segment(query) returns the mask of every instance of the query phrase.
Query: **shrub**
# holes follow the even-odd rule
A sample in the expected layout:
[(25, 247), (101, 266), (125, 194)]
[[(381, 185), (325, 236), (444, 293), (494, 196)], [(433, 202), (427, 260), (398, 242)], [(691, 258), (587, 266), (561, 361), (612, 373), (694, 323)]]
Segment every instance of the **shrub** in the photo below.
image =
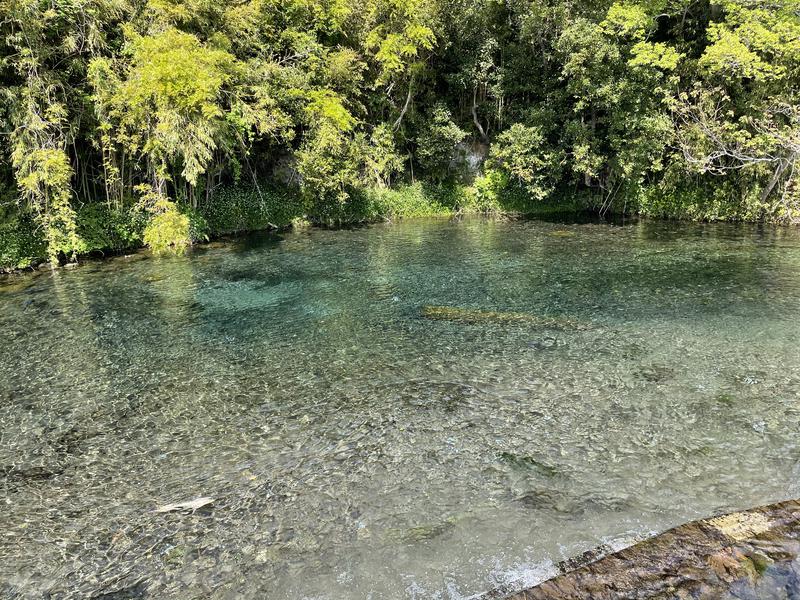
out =
[(159, 204), (157, 213), (152, 216), (144, 231), (143, 242), (156, 253), (161, 253), (171, 250), (182, 254), (192, 242), (190, 230), (190, 220), (188, 216), (180, 212), (174, 202), (164, 200)]
[(560, 153), (550, 150), (540, 127), (535, 126), (531, 127), (516, 123), (499, 135), (491, 150), (490, 160), (499, 168), (504, 170), (524, 187), (532, 198), (539, 200), (545, 199), (552, 193), (559, 174)]
[(424, 129), (425, 133), (418, 140), (417, 158), (420, 164), (430, 177), (436, 180), (443, 180), (448, 176), (450, 164), (454, 157), (456, 147), (469, 135), (452, 121), (450, 112), (444, 106), (437, 106), (433, 111), (431, 116)]
[(25, 268), (47, 255), (47, 247), (43, 236), (30, 215), (15, 215), (13, 216), (5, 216), (0, 223), (0, 271)]
[(210, 202), (201, 206), (198, 212), (206, 221), (209, 234), (213, 235), (289, 226), (294, 219), (305, 216), (305, 208), (297, 190), (285, 187), (280, 188), (272, 184), (262, 183), (257, 187), (253, 185), (226, 186), (215, 192)]
[(82, 206), (77, 212), (77, 225), (78, 233), (85, 245), (85, 252), (112, 250), (117, 251), (141, 245), (144, 228), (146, 224), (146, 216), (131, 207), (123, 208), (110, 207), (106, 204), (94, 203)]

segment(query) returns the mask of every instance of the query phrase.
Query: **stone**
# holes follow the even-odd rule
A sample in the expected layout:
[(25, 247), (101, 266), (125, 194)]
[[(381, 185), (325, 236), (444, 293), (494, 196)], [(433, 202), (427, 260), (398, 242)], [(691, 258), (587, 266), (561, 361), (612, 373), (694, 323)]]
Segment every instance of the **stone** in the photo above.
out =
[[(482, 596), (483, 600), (504, 598), (512, 600), (589, 600), (719, 598), (764, 597), (768, 590), (800, 592), (800, 582), (790, 576), (800, 568), (800, 500), (789, 500), (784, 502), (688, 523), (557, 576), (531, 588), (516, 593), (490, 592)], [(568, 567), (603, 554), (602, 549), (596, 553), (587, 553), (578, 560), (563, 564)]]

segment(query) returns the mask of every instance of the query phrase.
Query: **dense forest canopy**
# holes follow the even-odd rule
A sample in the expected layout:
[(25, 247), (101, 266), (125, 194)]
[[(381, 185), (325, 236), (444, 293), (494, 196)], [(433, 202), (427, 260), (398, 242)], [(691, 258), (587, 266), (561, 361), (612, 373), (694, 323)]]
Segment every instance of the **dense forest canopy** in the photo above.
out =
[(301, 198), (306, 216), (326, 219), (366, 189), (383, 189), (417, 179), (437, 183), (463, 179), (471, 160), (483, 165), (469, 180), (473, 195), (490, 199), (524, 196), (531, 204), (575, 197), (597, 212), (621, 211), (694, 218), (729, 218), (791, 222), (800, 217), (796, 167), (800, 144), (800, 0), (643, 0), (238, 0), (0, 0), (0, 128), (0, 217), (9, 245), (28, 235), (40, 240), (51, 258), (68, 258), (93, 248), (86, 240), (101, 229), (111, 246), (142, 241), (154, 247), (188, 244), (203, 231), (205, 219), (241, 185), (262, 197), (275, 181)]

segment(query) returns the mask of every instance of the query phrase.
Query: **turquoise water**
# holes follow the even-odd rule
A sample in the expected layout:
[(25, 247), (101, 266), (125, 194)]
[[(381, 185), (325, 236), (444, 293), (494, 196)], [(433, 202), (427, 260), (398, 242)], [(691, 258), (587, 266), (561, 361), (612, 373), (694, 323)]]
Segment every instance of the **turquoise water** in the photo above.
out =
[[(76, 597), (125, 592), (115, 597), (327, 599), (464, 599), (501, 585), (514, 590), (552, 575), (557, 562), (603, 543), (613, 549), (692, 518), (800, 496), (800, 352), (800, 231), (725, 225), (628, 224), (622, 225), (436, 219), (337, 231), (314, 230), (259, 236), (198, 248), (185, 257), (152, 258), (146, 254), (84, 264), (77, 269), (10, 277), (0, 280), (0, 597)], [(522, 314), (531, 318), (462, 321), (425, 319), (426, 305)], [(205, 497), (214, 501), (196, 510), (157, 512), (158, 507)]]

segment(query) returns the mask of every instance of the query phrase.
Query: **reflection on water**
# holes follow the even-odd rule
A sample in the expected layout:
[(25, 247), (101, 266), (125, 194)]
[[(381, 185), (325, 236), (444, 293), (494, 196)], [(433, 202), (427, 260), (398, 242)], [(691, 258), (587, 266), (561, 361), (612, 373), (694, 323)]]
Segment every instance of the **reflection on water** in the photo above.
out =
[[(616, 547), (693, 518), (798, 496), (800, 238), (796, 230), (642, 223), (622, 225), (464, 221), (420, 221), (335, 232), (316, 230), (256, 238), (175, 258), (124, 257), (63, 272), (7, 278), (0, 283), (0, 506), (0, 597), (84, 596), (125, 590), (129, 597), (187, 598), (199, 596), (292, 599), (464, 598), (500, 584), (529, 585), (552, 574), (556, 562), (600, 544)], [(425, 305), (532, 314), (542, 319), (466, 322), (423, 318)], [(160, 505), (210, 497), (214, 503), (192, 511), (154, 512)], [(550, 329), (553, 319), (573, 319), (586, 327)]]

